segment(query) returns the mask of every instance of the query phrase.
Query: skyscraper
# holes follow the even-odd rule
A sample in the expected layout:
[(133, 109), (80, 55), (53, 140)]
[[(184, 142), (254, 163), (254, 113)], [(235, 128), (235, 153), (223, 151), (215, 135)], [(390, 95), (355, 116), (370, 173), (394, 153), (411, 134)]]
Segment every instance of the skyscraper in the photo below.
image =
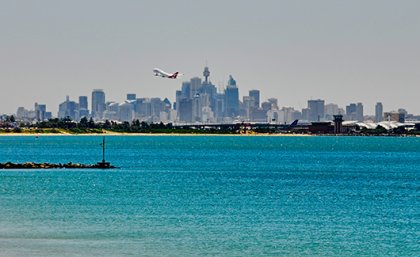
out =
[(72, 120), (78, 120), (79, 118), (78, 113), (79, 107), (78, 103), (69, 100), (69, 96), (66, 96), (66, 101), (60, 104), (59, 107), (58, 114), (58, 118), (62, 119), (66, 118), (70, 118)]
[(191, 89), (190, 98), (194, 98), (194, 96), (200, 92), (202, 86), (202, 82), (201, 78), (197, 77), (195, 77), (190, 80), (191, 86), (190, 91)]
[(239, 93), (238, 89), (236, 85), (236, 82), (230, 74), (230, 80), (229, 78), (228, 84), (225, 90), (225, 96), (226, 100), (225, 102), (226, 106), (225, 111), (226, 111), (225, 116), (228, 117), (235, 117), (239, 115)]
[(363, 104), (359, 102), (358, 104), (357, 102), (356, 108), (357, 106), (356, 111), (356, 120), (359, 121), (364, 121), (364, 117)]
[(379, 122), (383, 121), (383, 106), (381, 102), (377, 102), (375, 108), (375, 122)]
[(86, 96), (79, 96), (79, 117), (87, 117), (89, 115), (88, 104), (88, 97)]
[(103, 113), (105, 110), (105, 94), (103, 90), (101, 89), (94, 89), (92, 93), (92, 116), (97, 119), (102, 119)]
[(346, 107), (346, 120), (353, 120), (351, 121), (357, 120), (356, 116), (357, 106), (355, 103), (352, 103), (347, 106)]
[(323, 100), (317, 99), (319, 100), (308, 100), (308, 110), (309, 108), (308, 119), (310, 121), (320, 121), (324, 119), (325, 107), (325, 101)]
[(260, 91), (258, 90), (250, 90), (249, 93), (249, 95), (252, 99), (254, 104), (253, 107), (258, 108), (259, 108), (260, 104)]
[(346, 118), (347, 120), (362, 121), (364, 120), (364, 117), (363, 104), (359, 102), (360, 103), (352, 103), (347, 106), (346, 107)]
[(126, 100), (135, 101), (136, 99), (136, 94), (134, 93), (128, 93), (126, 99)]

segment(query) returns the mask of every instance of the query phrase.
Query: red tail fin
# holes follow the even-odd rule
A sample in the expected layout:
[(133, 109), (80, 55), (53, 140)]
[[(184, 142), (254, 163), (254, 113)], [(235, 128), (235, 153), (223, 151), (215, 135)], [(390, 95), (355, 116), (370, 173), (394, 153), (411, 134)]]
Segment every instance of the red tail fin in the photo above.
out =
[(176, 72), (170, 76), (168, 77), (171, 78), (176, 79), (179, 72)]

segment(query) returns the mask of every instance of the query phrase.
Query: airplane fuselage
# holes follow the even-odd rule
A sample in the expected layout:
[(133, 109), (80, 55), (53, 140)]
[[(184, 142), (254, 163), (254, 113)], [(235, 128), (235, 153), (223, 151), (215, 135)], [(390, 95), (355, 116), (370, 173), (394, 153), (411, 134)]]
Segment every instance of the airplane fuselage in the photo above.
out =
[(176, 79), (179, 74), (180, 73), (176, 72), (172, 74), (166, 72), (158, 68), (154, 68), (153, 71), (155, 75), (155, 76), (159, 76), (165, 78)]

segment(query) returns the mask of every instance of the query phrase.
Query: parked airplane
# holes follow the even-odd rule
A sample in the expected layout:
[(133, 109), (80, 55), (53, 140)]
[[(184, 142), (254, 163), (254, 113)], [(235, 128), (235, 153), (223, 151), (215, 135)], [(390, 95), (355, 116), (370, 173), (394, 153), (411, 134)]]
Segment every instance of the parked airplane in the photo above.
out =
[(181, 76), (184, 75), (178, 72), (176, 72), (172, 74), (166, 72), (158, 68), (154, 68), (156, 69), (153, 69), (153, 71), (155, 75), (155, 76), (159, 76), (165, 78), (176, 79), (176, 78)]

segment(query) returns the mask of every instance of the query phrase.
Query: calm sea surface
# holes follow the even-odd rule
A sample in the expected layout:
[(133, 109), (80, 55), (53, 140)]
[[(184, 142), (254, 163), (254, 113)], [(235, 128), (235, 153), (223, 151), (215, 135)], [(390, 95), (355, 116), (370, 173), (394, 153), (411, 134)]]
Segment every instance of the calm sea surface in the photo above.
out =
[[(354, 137), (273, 137), (239, 136), (108, 136), (106, 159), (121, 169), (113, 170), (0, 170), (0, 256), (249, 256), (420, 256), (420, 138)], [(0, 162), (43, 162), (64, 163), (71, 162), (94, 163), (101, 160), (100, 136), (46, 136), (0, 137)]]

